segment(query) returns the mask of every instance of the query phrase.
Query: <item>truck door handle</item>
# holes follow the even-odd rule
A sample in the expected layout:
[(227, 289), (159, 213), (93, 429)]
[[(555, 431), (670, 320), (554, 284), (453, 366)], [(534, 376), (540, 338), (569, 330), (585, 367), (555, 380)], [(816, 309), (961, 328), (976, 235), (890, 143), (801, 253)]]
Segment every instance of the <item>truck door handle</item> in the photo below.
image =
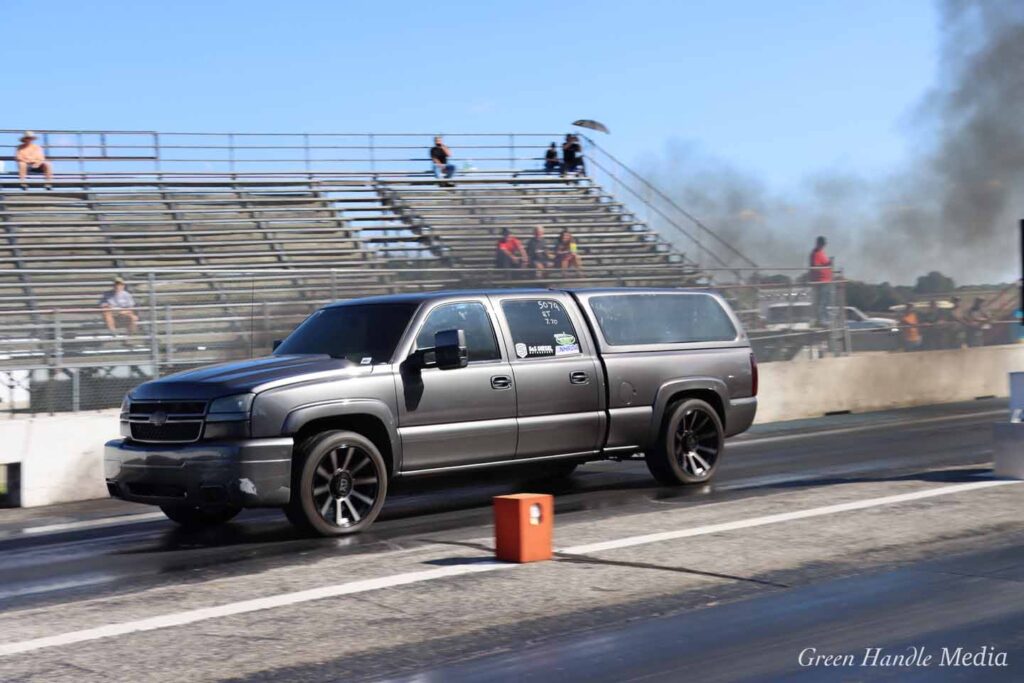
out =
[(570, 383), (575, 384), (589, 384), (589, 377), (587, 373), (582, 371), (575, 371), (570, 373)]
[(511, 378), (508, 376), (500, 376), (492, 376), (490, 381), (492, 389), (498, 390), (502, 390), (511, 388), (512, 384)]

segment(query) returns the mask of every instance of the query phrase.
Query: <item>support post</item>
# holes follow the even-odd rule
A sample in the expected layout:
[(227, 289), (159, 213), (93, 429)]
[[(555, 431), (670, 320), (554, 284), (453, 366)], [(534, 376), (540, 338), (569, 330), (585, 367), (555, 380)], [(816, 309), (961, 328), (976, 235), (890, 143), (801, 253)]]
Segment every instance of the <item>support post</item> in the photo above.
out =
[(149, 291), (149, 332), (150, 354), (153, 367), (153, 378), (159, 378), (160, 372), (158, 334), (157, 319), (157, 295), (155, 287), (155, 276), (153, 272), (149, 272), (147, 275)]

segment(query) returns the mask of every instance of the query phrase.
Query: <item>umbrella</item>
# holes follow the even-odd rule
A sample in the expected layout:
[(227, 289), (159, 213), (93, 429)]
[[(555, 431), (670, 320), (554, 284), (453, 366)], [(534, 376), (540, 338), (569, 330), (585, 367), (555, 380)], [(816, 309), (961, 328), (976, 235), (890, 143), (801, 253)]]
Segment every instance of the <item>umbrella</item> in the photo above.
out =
[(610, 132), (606, 126), (598, 121), (585, 119), (583, 119), (574, 121), (572, 125), (590, 129), (608, 134)]

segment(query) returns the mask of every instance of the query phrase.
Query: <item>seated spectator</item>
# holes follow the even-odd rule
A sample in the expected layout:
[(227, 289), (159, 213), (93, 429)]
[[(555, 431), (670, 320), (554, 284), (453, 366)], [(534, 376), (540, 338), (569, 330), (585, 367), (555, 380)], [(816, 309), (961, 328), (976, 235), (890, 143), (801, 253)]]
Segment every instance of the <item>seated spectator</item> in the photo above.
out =
[(575, 173), (579, 175), (585, 175), (586, 173), (583, 161), (582, 147), (577, 136), (573, 134), (567, 134), (563, 146), (563, 165), (562, 174)]
[(496, 248), (496, 267), (504, 269), (507, 268), (519, 268), (524, 266), (527, 261), (527, 254), (520, 240), (511, 234), (511, 232), (508, 228), (504, 228), (501, 233), (501, 237), (497, 243)]
[(561, 173), (563, 168), (562, 164), (559, 160), (559, 156), (557, 146), (555, 142), (552, 142), (545, 155), (544, 171), (547, 173)]
[(544, 235), (544, 230), (542, 226), (537, 226), (534, 231), (533, 236), (527, 243), (526, 251), (528, 258), (529, 265), (535, 268), (539, 277), (551, 264), (551, 254)]
[(903, 347), (905, 351), (913, 351), (920, 350), (922, 343), (922, 339), (920, 331), (918, 318), (912, 303), (905, 304), (904, 312), (899, 320), (902, 334)]
[(137, 327), (138, 317), (134, 310), (136, 304), (132, 295), (127, 291), (125, 279), (117, 276), (113, 282), (113, 289), (109, 290), (102, 296), (100, 304), (103, 311), (103, 316), (108, 330), (114, 333), (118, 332), (115, 317), (127, 320), (129, 334), (134, 335)]
[(46, 159), (45, 154), (42, 147), (35, 143), (37, 137), (33, 131), (26, 131), (20, 140), (21, 144), (17, 148), (15, 156), (18, 167), (19, 177), (22, 189), (27, 191), (27, 174), (45, 174), (47, 191), (52, 189), (52, 166)]
[[(443, 173), (446, 179), (451, 178), (455, 173), (456, 169), (455, 165), (449, 162), (451, 154), (449, 149), (443, 141), (441, 135), (434, 138), (434, 145), (430, 151), (430, 156), (432, 163), (432, 170), (436, 178), (440, 179)], [(453, 187), (454, 183), (442, 183), (442, 186)]]
[(570, 233), (568, 229), (563, 229), (558, 238), (555, 248), (555, 264), (564, 272), (570, 267), (574, 269), (578, 272), (581, 270), (581, 261), (578, 251), (578, 246), (574, 236)]

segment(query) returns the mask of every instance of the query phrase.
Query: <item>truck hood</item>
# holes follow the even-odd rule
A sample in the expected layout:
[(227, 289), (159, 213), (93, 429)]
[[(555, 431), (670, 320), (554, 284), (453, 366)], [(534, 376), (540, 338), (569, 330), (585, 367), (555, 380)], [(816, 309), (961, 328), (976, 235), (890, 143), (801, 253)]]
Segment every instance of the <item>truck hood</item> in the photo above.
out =
[(333, 358), (327, 355), (285, 355), (230, 362), (207, 366), (174, 374), (144, 383), (130, 392), (130, 397), (135, 400), (206, 400), (240, 393), (255, 392), (272, 385), (329, 378), (335, 379), (347, 376), (360, 376), (372, 374), (372, 366), (359, 366), (346, 359)]

